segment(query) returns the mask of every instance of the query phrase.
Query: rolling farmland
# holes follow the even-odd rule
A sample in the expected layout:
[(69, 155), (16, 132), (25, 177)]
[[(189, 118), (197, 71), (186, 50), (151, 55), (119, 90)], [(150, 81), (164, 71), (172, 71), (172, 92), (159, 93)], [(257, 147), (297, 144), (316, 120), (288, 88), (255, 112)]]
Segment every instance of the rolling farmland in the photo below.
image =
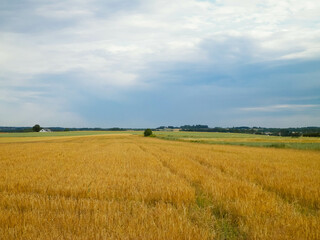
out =
[(48, 137), (0, 137), (0, 239), (320, 239), (320, 151), (309, 150), (265, 148), (172, 141), (150, 138), (125, 133), (117, 134), (84, 136)]

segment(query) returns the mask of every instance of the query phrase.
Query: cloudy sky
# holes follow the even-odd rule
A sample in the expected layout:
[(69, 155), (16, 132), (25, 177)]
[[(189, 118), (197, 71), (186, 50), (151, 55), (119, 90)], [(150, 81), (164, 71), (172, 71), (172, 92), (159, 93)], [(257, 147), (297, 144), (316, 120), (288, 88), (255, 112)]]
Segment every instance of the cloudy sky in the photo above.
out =
[(32, 126), (37, 123), (43, 126), (88, 127), (156, 127), (162, 125), (206, 124), (210, 126), (252, 126), (281, 127), (320, 126), (320, 1), (316, 0), (174, 0), (1, 0), (0, 7), (0, 126)]

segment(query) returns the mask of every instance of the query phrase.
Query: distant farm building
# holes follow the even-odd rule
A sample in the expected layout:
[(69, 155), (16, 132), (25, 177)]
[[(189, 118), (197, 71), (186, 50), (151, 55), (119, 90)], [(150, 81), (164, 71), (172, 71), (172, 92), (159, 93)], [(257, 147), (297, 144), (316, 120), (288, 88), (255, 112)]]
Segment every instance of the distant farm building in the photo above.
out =
[(181, 130), (180, 128), (163, 128), (165, 129), (161, 129), (161, 131), (168, 131), (173, 132), (177, 132)]
[(53, 132), (49, 129), (41, 129), (40, 132)]

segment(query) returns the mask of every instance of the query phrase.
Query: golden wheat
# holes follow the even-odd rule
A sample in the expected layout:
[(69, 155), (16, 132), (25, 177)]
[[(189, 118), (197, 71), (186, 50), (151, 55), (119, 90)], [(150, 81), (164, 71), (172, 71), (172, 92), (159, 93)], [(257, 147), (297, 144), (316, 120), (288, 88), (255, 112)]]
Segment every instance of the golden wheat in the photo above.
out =
[(11, 139), (0, 144), (0, 239), (320, 239), (320, 153), (315, 151), (307, 151), (212, 145), (166, 141), (157, 139), (126, 135), (111, 135), (63, 138), (59, 137), (24, 139)]

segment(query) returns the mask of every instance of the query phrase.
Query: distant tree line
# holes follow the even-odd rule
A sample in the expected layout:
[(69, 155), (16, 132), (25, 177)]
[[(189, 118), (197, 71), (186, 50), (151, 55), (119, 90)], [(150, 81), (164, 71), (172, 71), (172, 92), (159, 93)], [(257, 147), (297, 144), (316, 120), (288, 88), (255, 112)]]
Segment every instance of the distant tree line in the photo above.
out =
[[(279, 136), (292, 137), (298, 137), (302, 136), (307, 137), (320, 137), (320, 127), (314, 127), (292, 128), (273, 128), (251, 127), (235, 127), (229, 128), (213, 127), (215, 128), (203, 127), (207, 125), (195, 125), (190, 127), (189, 125), (184, 125), (186, 126), (181, 126), (181, 130), (184, 131), (188, 131), (209, 132), (213, 132), (236, 133), (254, 134), (261, 135)], [(202, 127), (197, 127), (197, 126), (201, 126)]]
[(199, 130), (197, 129), (205, 130), (209, 129), (208, 125), (184, 125), (180, 127), (182, 131), (183, 130), (186, 131)]
[(311, 133), (304, 133), (303, 136), (308, 137), (320, 137), (320, 132), (315, 132)]
[(240, 133), (251, 134), (264, 135), (277, 136), (294, 137), (298, 137), (302, 136), (307, 137), (320, 137), (320, 127), (313, 127), (291, 128), (274, 128), (252, 127), (244, 126), (228, 128), (217, 127), (211, 128), (207, 125), (202, 125), (184, 125), (179, 127), (167, 126), (161, 126), (153, 130), (155, 130), (178, 129), (181, 131), (185, 131), (194, 132), (192, 131), (201, 132), (212, 132), (235, 133)]

